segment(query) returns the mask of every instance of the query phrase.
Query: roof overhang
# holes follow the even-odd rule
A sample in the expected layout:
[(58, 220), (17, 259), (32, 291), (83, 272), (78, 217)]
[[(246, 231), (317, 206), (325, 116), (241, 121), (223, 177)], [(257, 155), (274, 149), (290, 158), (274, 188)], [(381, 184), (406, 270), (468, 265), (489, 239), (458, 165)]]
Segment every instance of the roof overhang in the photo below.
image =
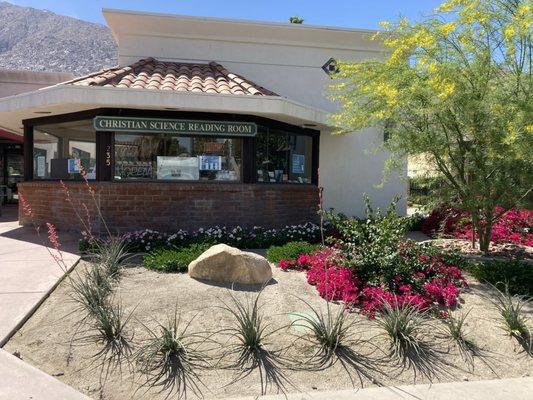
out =
[(26, 119), (70, 113), (99, 108), (127, 108), (131, 109), (189, 111), (255, 115), (276, 120), (298, 126), (306, 126), (329, 132), (332, 128), (328, 122), (328, 115), (326, 111), (315, 108), (278, 96), (254, 96), (168, 91), (141, 89), (106, 87), (92, 87), (61, 85), (57, 85), (35, 91), (8, 97), (0, 99), (0, 129), (22, 134), (23, 128), (22, 121)]
[(9, 142), (22, 143), (23, 139), (21, 135), (13, 133), (0, 129), (0, 142), (4, 142), (5, 141)]
[(286, 45), (310, 47), (322, 47), (330, 49), (363, 50), (368, 51), (383, 51), (383, 47), (377, 42), (368, 39), (378, 31), (369, 29), (358, 29), (304, 24), (282, 23), (220, 18), (204, 17), (149, 12), (112, 9), (104, 8), (102, 12), (120, 50), (121, 38), (127, 36), (149, 36), (200, 39), (213, 39), (219, 41), (258, 43), (276, 45)]

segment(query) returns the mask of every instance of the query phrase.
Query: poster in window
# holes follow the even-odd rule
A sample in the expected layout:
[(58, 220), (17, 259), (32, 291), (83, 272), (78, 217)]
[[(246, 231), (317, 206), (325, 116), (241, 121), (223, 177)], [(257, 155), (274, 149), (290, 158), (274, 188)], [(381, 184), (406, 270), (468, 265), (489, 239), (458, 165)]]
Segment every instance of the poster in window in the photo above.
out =
[(80, 160), (75, 158), (71, 159), (68, 159), (67, 162), (68, 162), (67, 167), (67, 171), (69, 174), (78, 173), (80, 172), (79, 166), (80, 162)]
[(299, 174), (304, 174), (305, 170), (305, 155), (299, 154), (292, 154), (292, 173)]
[(200, 161), (200, 170), (203, 171), (218, 171), (222, 169), (222, 157), (220, 156), (206, 155), (202, 155), (199, 157)]
[(199, 180), (199, 174), (198, 161), (197, 157), (181, 157), (159, 156), (157, 158), (157, 179), (166, 180)]
[(45, 169), (46, 157), (44, 156), (38, 156), (36, 157), (37, 171), (37, 176), (40, 177), (45, 177)]

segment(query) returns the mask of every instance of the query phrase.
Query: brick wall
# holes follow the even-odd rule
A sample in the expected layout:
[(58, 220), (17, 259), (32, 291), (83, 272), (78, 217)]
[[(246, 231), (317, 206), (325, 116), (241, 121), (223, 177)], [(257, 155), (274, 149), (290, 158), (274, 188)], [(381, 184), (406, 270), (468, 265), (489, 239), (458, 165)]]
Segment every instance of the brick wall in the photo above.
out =
[[(217, 225), (278, 227), (289, 224), (297, 224), (317, 220), (318, 191), (315, 186), (250, 184), (151, 182), (93, 182), (91, 186), (102, 213), (111, 230), (123, 232), (147, 228), (165, 231), (173, 231), (179, 229), (189, 230)], [(37, 223), (52, 222), (61, 230), (81, 230), (84, 226), (77, 220), (76, 211), (82, 219), (86, 217), (85, 205), (92, 217), (91, 222), (95, 231), (103, 229), (97, 222), (97, 210), (85, 184), (81, 182), (66, 182), (69, 192), (71, 203), (65, 200), (66, 196), (58, 182), (34, 182), (19, 183), (19, 188), (30, 205)], [(28, 225), (30, 221), (24, 214), (20, 204), (19, 209), (19, 220), (22, 225)]]

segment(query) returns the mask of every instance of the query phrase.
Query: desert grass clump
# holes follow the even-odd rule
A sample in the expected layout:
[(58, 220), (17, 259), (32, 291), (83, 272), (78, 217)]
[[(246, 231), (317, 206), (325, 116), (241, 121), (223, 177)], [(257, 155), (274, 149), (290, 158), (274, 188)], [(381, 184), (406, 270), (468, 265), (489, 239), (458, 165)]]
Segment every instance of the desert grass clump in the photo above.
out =
[(115, 304), (110, 300), (103, 305), (95, 308), (91, 319), (90, 332), (94, 332), (86, 338), (91, 343), (100, 343), (104, 346), (92, 357), (101, 361), (101, 365), (105, 366), (104, 370), (106, 377), (111, 367), (116, 367), (121, 368), (123, 361), (128, 361), (132, 353), (132, 348), (133, 334), (128, 333), (127, 328), (134, 312), (126, 314), (123, 308), (120, 304)]
[(89, 316), (95, 317), (101, 308), (107, 305), (108, 299), (112, 292), (112, 284), (107, 273), (101, 266), (93, 264), (89, 268), (83, 275), (79, 275), (75, 278), (70, 278), (69, 282), (72, 290), (71, 297), (85, 312), (84, 321)]
[(353, 341), (353, 335), (352, 328), (354, 327), (355, 321), (350, 322), (348, 313), (344, 311), (342, 307), (338, 307), (337, 313), (332, 310), (328, 301), (325, 314), (322, 310), (315, 308), (306, 301), (301, 300), (307, 305), (311, 312), (310, 314), (300, 314), (297, 319), (293, 322), (292, 326), (295, 327), (303, 328), (309, 332), (310, 331), (313, 341), (318, 344), (318, 353), (321, 359), (325, 361), (330, 359), (339, 350), (348, 346), (349, 342)]
[(88, 254), (88, 257), (95, 263), (103, 267), (110, 278), (117, 279), (119, 278), (121, 270), (127, 265), (134, 255), (127, 250), (126, 242), (121, 237), (111, 236), (106, 240), (99, 243), (94, 251)]
[(377, 360), (371, 360), (370, 356), (378, 349), (374, 348), (368, 355), (358, 352), (353, 348), (360, 345), (374, 346), (372, 344), (362, 339), (360, 333), (356, 328), (357, 320), (340, 305), (335, 312), (327, 301), (325, 313), (321, 308), (316, 308), (304, 300), (300, 299), (310, 309), (311, 313), (300, 313), (292, 323), (292, 327), (301, 329), (304, 333), (298, 336), (297, 341), (302, 339), (310, 343), (310, 348), (316, 349), (309, 358), (297, 361), (296, 368), (306, 370), (321, 370), (332, 366), (339, 361), (354, 385), (353, 372), (357, 375), (361, 386), (363, 386), (363, 377), (370, 381), (375, 381), (376, 364)]
[(467, 313), (454, 314), (450, 314), (447, 319), (444, 320), (444, 335), (458, 348), (463, 360), (471, 364), (472, 364), (474, 355), (479, 353), (478, 347), (468, 336), (465, 326), (465, 322), (471, 310), (470, 309)]
[(150, 336), (134, 355), (141, 373), (147, 376), (146, 382), (143, 386), (149, 388), (156, 387), (160, 388), (160, 392), (167, 392), (167, 398), (175, 393), (179, 399), (186, 398), (189, 388), (196, 397), (202, 397), (201, 387), (205, 387), (197, 371), (209, 367), (209, 359), (200, 348), (208, 339), (200, 333), (189, 333), (188, 329), (192, 321), (185, 323), (182, 319), (177, 307), (174, 314), (168, 318), (165, 324), (157, 323), (156, 329), (151, 329), (145, 325), (144, 326)]
[(530, 298), (523, 296), (510, 294), (510, 293), (506, 284), (503, 291), (501, 291), (493, 285), (496, 292), (496, 297), (492, 298), (492, 302), (499, 313), (502, 325), (502, 329), (510, 335), (518, 340), (519, 342), (529, 354), (533, 354), (533, 340), (530, 327), (528, 325), (528, 320), (524, 313), (524, 308), (531, 302)]
[(376, 322), (390, 342), (390, 347), (391, 355), (395, 358), (403, 361), (414, 357), (418, 358), (424, 356), (424, 344), (419, 337), (422, 330), (427, 323), (425, 312), (421, 312), (419, 308), (409, 303), (391, 305), (385, 301), (381, 312), (376, 318)]
[[(219, 299), (223, 306), (218, 306), (233, 317), (233, 326), (223, 329), (217, 333), (228, 335), (229, 341), (222, 346), (226, 349), (218, 362), (222, 368), (237, 370), (237, 374), (231, 384), (236, 382), (248, 376), (255, 370), (259, 371), (261, 390), (261, 394), (265, 394), (270, 385), (275, 385), (278, 391), (285, 392), (286, 384), (291, 384), (281, 371), (283, 361), (279, 351), (272, 351), (265, 346), (268, 339), (277, 331), (284, 328), (271, 329), (270, 324), (265, 322), (259, 301), (263, 288), (255, 294), (249, 294), (239, 298), (230, 291), (230, 301)], [(227, 363), (222, 362), (229, 357), (234, 360)]]
[(434, 331), (438, 329), (431, 324), (427, 311), (423, 311), (415, 305), (409, 302), (403, 303), (395, 302), (391, 304), (384, 302), (381, 312), (376, 317), (377, 326), (382, 330), (381, 335), (385, 336), (389, 342), (389, 356), (398, 362), (401, 369), (411, 369), (414, 374), (413, 378), (415, 383), (419, 374), (431, 381), (433, 377), (440, 376), (456, 379), (451, 372), (452, 366), (446, 359), (446, 355), (436, 347), (437, 343), (430, 343), (424, 339), (423, 335), (430, 330)]

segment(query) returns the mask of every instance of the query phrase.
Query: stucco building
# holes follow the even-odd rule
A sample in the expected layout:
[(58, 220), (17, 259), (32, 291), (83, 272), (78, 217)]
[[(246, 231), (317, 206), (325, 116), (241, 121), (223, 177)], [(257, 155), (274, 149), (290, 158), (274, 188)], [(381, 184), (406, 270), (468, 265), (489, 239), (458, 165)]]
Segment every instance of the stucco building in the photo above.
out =
[[(73, 215), (56, 181), (64, 180), (76, 205), (83, 202), (86, 195), (80, 180), (80, 164), (92, 181), (104, 216), (112, 227), (122, 231), (144, 228), (168, 230), (181, 228), (188, 229), (216, 225), (278, 226), (316, 220), (319, 174), (326, 206), (349, 215), (362, 215), (362, 194), (368, 193), (376, 206), (386, 206), (395, 195), (405, 195), (407, 185), (394, 175), (379, 189), (387, 153), (372, 151), (383, 141), (383, 133), (377, 129), (336, 137), (328, 117), (336, 107), (325, 95), (336, 59), (355, 60), (381, 56), (383, 49), (369, 39), (372, 31), (301, 25), (191, 17), (112, 10), (103, 10), (118, 45), (119, 66), (18, 96), (0, 99), (0, 126), (12, 133), (24, 133), (25, 181), (19, 185), (41, 221), (50, 220), (63, 229), (71, 226)], [(405, 212), (405, 200), (398, 210)]]
[[(0, 204), (13, 202), (17, 200), (17, 184), (22, 181), (23, 177), (23, 165), (24, 167), (22, 146), (23, 138), (22, 134), (2, 129), (2, 125), (0, 120)], [(73, 78), (72, 74), (66, 73), (40, 72), (0, 69), (0, 98), (11, 96), (49, 86)]]

